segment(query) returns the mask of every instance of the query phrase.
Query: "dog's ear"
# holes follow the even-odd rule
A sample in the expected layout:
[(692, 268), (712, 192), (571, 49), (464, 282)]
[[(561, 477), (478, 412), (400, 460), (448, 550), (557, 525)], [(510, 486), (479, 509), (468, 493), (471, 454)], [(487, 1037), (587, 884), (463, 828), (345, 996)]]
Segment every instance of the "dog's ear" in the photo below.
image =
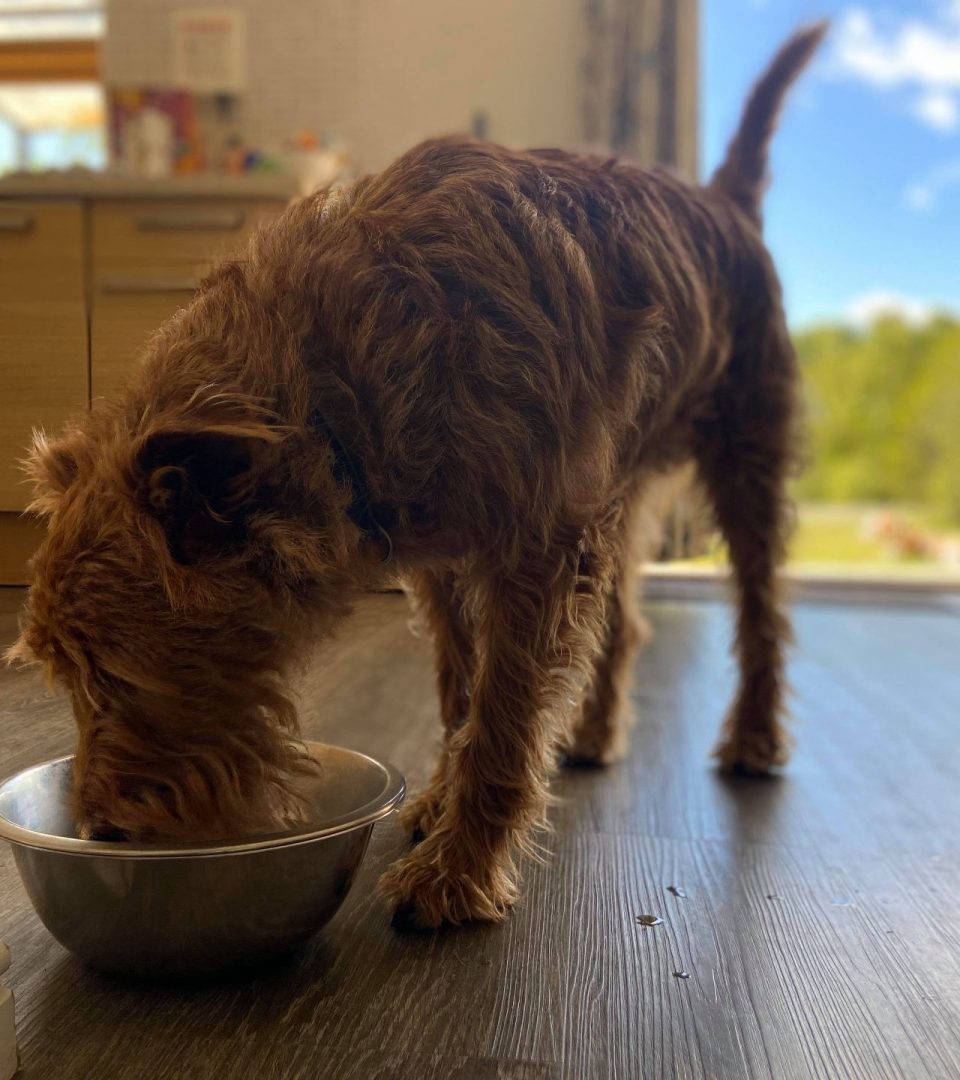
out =
[(258, 420), (157, 429), (143, 439), (137, 459), (143, 504), (162, 524), (172, 556), (180, 563), (190, 563), (234, 546), (243, 537), (246, 516), (256, 503), (264, 466), (264, 453), (283, 438), (282, 432)]
[(78, 476), (79, 466), (75, 445), (78, 437), (75, 433), (69, 433), (56, 440), (50, 440), (42, 430), (34, 430), (32, 445), (22, 466), (33, 489), (33, 497), (28, 509), (32, 512), (45, 516), (52, 514), (59, 504), (61, 498)]

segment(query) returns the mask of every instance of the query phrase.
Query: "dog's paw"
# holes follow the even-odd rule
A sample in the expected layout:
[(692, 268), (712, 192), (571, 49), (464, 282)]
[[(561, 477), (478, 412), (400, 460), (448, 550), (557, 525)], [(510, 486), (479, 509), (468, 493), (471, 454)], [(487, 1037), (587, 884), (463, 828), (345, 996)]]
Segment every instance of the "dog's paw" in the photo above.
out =
[(722, 771), (754, 776), (766, 776), (786, 764), (790, 757), (791, 747), (790, 740), (782, 730), (776, 728), (772, 731), (755, 729), (743, 731), (734, 730), (723, 737), (712, 753)]
[(410, 836), (413, 843), (420, 843), (431, 833), (442, 812), (443, 804), (443, 794), (434, 787), (430, 787), (405, 803), (397, 814), (397, 821), (401, 828)]
[(435, 930), (444, 925), (458, 926), (470, 922), (500, 922), (506, 917), (517, 898), (516, 888), (508, 873), (498, 866), (490, 867), (451, 864), (444, 848), (432, 843), (429, 837), (408, 855), (395, 863), (381, 876), (379, 884), (381, 891), (394, 910), (392, 921), (394, 928), (402, 932)]
[(623, 760), (627, 757), (629, 749), (629, 732), (635, 720), (631, 714), (625, 713), (613, 719), (598, 720), (584, 717), (566, 745), (562, 747), (560, 757), (562, 764), (569, 767), (604, 767)]
[(615, 740), (596, 738), (595, 739), (578, 737), (561, 751), (560, 760), (562, 765), (569, 768), (602, 768), (626, 759), (628, 748), (626, 737)]

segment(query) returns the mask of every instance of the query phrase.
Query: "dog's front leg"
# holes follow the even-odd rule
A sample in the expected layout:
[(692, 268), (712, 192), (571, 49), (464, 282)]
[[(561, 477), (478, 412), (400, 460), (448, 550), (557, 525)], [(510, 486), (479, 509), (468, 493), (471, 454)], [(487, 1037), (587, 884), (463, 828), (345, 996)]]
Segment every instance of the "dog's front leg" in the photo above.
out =
[(481, 585), (477, 632), (478, 660), (466, 723), (450, 738), (446, 793), (442, 813), (430, 833), (411, 853), (392, 866), (381, 879), (381, 889), (395, 906), (394, 925), (403, 929), (428, 928), (477, 920), (495, 921), (503, 918), (517, 898), (519, 885), (515, 857), (529, 847), (531, 831), (544, 820), (548, 784), (558, 730), (558, 705), (569, 697), (567, 683), (574, 654), (585, 649), (584, 628), (574, 611), (577, 556), (564, 551), (551, 558), (540, 555), (524, 564), (523, 573), (493, 578)]

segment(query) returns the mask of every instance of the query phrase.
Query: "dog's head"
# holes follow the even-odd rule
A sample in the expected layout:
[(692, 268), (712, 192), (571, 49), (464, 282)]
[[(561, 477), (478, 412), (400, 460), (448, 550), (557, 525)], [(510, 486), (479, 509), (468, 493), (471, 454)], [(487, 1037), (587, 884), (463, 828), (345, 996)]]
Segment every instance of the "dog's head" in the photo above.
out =
[(133, 837), (210, 837), (273, 826), (296, 815), (295, 777), (307, 764), (296, 738), (296, 715), (280, 681), (293, 654), (319, 622), (317, 590), (324, 590), (324, 569), (331, 569), (326, 608), (334, 612), (332, 532), (303, 520), (292, 525), (273, 496), (290, 434), (239, 395), (219, 393), (193, 403), (176, 417), (150, 419), (147, 409), (96, 411), (53, 442), (38, 436), (29, 462), (35, 493), (33, 509), (47, 517), (48, 533), (32, 562), (32, 583), (13, 659), (39, 661), (70, 696), (79, 730), (74, 807), (84, 835), (118, 831)]

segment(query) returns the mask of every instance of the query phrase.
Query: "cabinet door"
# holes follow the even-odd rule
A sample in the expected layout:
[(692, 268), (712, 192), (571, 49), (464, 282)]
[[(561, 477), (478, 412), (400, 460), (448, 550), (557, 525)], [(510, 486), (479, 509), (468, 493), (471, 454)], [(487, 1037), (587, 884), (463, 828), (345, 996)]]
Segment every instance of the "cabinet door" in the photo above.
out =
[(113, 396), (129, 378), (152, 333), (171, 315), (190, 301), (198, 280), (198, 273), (190, 266), (182, 268), (167, 267), (157, 271), (139, 269), (100, 275), (96, 280), (92, 306), (91, 335), (91, 394), (94, 399)]
[(20, 510), (29, 502), (30, 493), (18, 464), (31, 440), (32, 428), (57, 432), (69, 415), (85, 409), (89, 401), (87, 331), (84, 278), (83, 213), (79, 203), (0, 201), (0, 510)]
[(276, 199), (234, 199), (104, 200), (94, 203), (92, 221), (91, 393), (94, 398), (112, 396), (128, 379), (149, 338), (165, 319), (189, 302), (198, 281), (221, 257), (240, 254), (252, 230), (280, 214), (286, 203)]
[(218, 199), (108, 200), (96, 200), (93, 209), (93, 261), (98, 272), (148, 265), (213, 263), (224, 257), (239, 254), (250, 235), (259, 225), (276, 217), (285, 207), (284, 201), (271, 199)]

